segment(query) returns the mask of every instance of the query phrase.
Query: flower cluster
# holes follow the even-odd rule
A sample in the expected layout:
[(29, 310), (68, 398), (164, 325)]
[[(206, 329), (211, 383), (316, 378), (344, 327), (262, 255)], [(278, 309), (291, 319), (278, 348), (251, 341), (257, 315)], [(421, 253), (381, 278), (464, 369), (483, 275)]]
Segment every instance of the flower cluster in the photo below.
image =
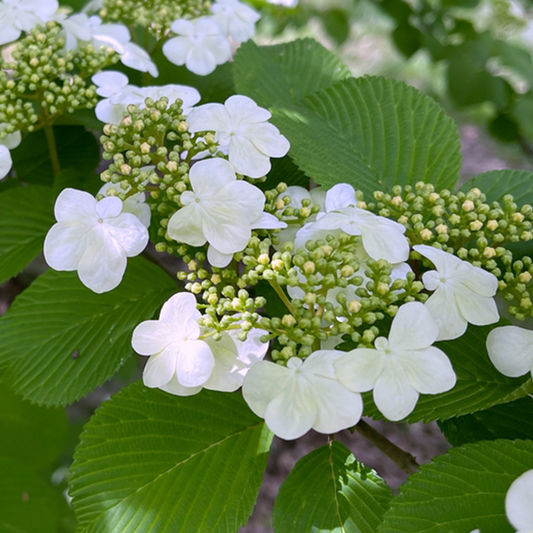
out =
[[(104, 127), (104, 158), (112, 161), (101, 177), (105, 183), (97, 197), (66, 189), (56, 204), (56, 222), (45, 242), (45, 258), (54, 269), (77, 270), (82, 282), (99, 293), (119, 284), (127, 258), (140, 253), (147, 244), (149, 225), (158, 251), (178, 256), (185, 266), (177, 274), (187, 292), (176, 295), (164, 305), (159, 320), (142, 323), (134, 332), (133, 347), (141, 355), (150, 356), (143, 375), (146, 385), (180, 395), (196, 394), (203, 388), (230, 392), (242, 386), (245, 400), (279, 437), (295, 439), (311, 428), (328, 434), (357, 424), (363, 412), (363, 394), (371, 392), (377, 408), (390, 420), (402, 420), (413, 411), (421, 394), (437, 394), (453, 389), (457, 378), (443, 346), (433, 344), (462, 336), (469, 325), (490, 325), (500, 320), (494, 297), (499, 291), (505, 295), (518, 276), (522, 293), (530, 291), (525, 261), (518, 270), (505, 243), (530, 240), (533, 208), (515, 205), (512, 198), (488, 205), (479, 189), (454, 195), (422, 183), (392, 190), (393, 195), (378, 191), (370, 203), (349, 184), (339, 184), (326, 191), (279, 185), (264, 192), (253, 182), (270, 171), (270, 158), (285, 156), (289, 143), (269, 121), (270, 113), (245, 96), (233, 96), (223, 104), (196, 105), (201, 96), (192, 88), (176, 85), (141, 89), (130, 85), (124, 74), (108, 72), (93, 77), (103, 99), (98, 112), (114, 119)], [(531, 332), (512, 327), (494, 328), (487, 342), (493, 364), (509, 375), (521, 375), (533, 369), (533, 353), (529, 348)], [(513, 363), (504, 349), (512, 342), (521, 358)]]

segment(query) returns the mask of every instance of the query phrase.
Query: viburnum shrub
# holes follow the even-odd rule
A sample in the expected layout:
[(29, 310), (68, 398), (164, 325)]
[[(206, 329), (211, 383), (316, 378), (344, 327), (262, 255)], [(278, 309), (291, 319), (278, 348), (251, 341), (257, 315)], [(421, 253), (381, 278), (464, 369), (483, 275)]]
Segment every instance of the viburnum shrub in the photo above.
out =
[[(300, 460), (282, 485), (274, 507), (273, 522), (275, 533), (346, 532), (533, 532), (533, 330), (533, 172), (504, 170), (484, 173), (458, 187), (461, 158), (458, 128), (435, 101), (403, 83), (379, 77), (353, 78), (341, 60), (310, 38), (262, 48), (250, 41), (260, 12), (236, 0), (165, 2), (107, 0), (90, 2), (85, 11), (74, 15), (53, 1), (0, 1), (0, 170), (5, 180), (0, 186), (0, 280), (6, 281), (24, 269), (43, 250), (48, 269), (27, 287), (0, 319), (0, 429), (0, 523), (2, 531), (110, 533), (187, 532), (236, 532), (245, 524), (255, 504), (273, 435), (291, 441), (312, 430), (327, 435), (327, 443)], [(67, 436), (63, 408), (107, 382), (131, 357), (143, 365), (142, 378), (103, 402), (80, 433), (68, 475), (57, 464)], [(367, 424), (362, 416), (395, 422), (437, 421), (453, 448), (424, 466)], [(360, 432), (410, 475), (397, 496), (336, 437), (341, 431)], [(234, 56), (229, 77), (230, 44), (243, 43)]]

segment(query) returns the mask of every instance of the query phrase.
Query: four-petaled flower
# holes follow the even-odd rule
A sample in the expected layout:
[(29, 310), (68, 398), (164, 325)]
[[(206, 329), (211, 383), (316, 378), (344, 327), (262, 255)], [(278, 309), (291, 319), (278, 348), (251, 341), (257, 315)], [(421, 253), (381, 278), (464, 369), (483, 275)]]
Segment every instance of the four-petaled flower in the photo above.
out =
[(407, 260), (409, 255), (409, 243), (404, 235), (405, 227), (399, 223), (357, 207), (357, 201), (355, 191), (349, 184), (338, 184), (326, 193), (326, 213), (318, 216), (317, 222), (307, 224), (298, 232), (294, 248), (302, 248), (308, 240), (320, 238), (329, 233), (334, 233), (339, 230), (349, 235), (361, 236), (362, 245), (365, 251), (371, 258), (376, 260), (383, 259), (392, 264), (401, 263)]
[(341, 385), (335, 376), (334, 362), (342, 356), (344, 352), (324, 351), (315, 351), (304, 361), (296, 357), (289, 359), (286, 367), (267, 361), (261, 361), (252, 366), (244, 380), (243, 387), (243, 396), (253, 412), (264, 419), (271, 431), (279, 437), (290, 440), (298, 438), (312, 429), (318, 432), (329, 434), (356, 425), (362, 414), (362, 400), (360, 394), (351, 392)]
[(335, 364), (336, 375), (339, 382), (352, 392), (364, 392), (373, 390), (373, 396), (376, 406), (389, 420), (396, 421), (403, 419), (413, 411), (420, 394), (435, 394), (447, 391), (453, 388), (456, 382), (456, 376), (448, 357), (438, 348), (431, 346), (437, 339), (439, 328), (426, 307), (418, 302), (411, 302), (401, 306), (392, 322), (388, 339), (384, 337), (378, 337), (374, 343), (375, 349), (359, 348), (345, 354)]
[(225, 160), (216, 158), (195, 163), (192, 167), (189, 174), (192, 191), (184, 191), (181, 196), (182, 207), (171, 217), (168, 226), (168, 234), (172, 239), (194, 246), (202, 246), (207, 242), (209, 243), (208, 256), (209, 261), (213, 266), (224, 267), (231, 261), (233, 254), (242, 251), (248, 243), (251, 237), (252, 226), (258, 227), (254, 224), (262, 216), (265, 199), (263, 192), (256, 187), (244, 181), (238, 181), (232, 166)]
[(177, 36), (167, 41), (163, 47), (163, 53), (171, 62), (179, 66), (184, 65), (192, 72), (199, 75), (207, 75), (214, 71), (217, 65), (227, 62), (231, 56), (231, 50), (229, 42), (213, 19), (206, 17), (201, 17), (194, 20), (179, 19), (172, 24), (171, 29)]
[(448, 340), (460, 337), (466, 330), (468, 323), (480, 326), (495, 323), (500, 319), (494, 297), (498, 288), (498, 280), (494, 275), (455, 256), (431, 246), (423, 245), (417, 245), (412, 248), (433, 263), (436, 269), (424, 273), (422, 278), (425, 288), (434, 292), (425, 304), (439, 325), (439, 333), (438, 340)]
[(245, 42), (253, 37), (255, 32), (255, 23), (260, 19), (260, 15), (252, 8), (236, 0), (217, 0), (212, 6), (213, 17), (223, 34), (232, 38), (239, 43)]
[(533, 470), (529, 470), (516, 479), (511, 485), (506, 495), (505, 504), (506, 514), (509, 521), (513, 527), (517, 529), (517, 533), (530, 533), (533, 529)]
[(222, 149), (227, 151), (230, 163), (234, 166), (236, 172), (252, 178), (259, 178), (265, 176), (271, 169), (270, 157), (282, 157), (286, 155), (290, 147), (289, 141), (283, 136), (275, 126), (267, 122), (271, 117), (271, 113), (260, 107), (248, 97), (240, 95), (234, 95), (227, 99), (224, 104), (205, 104), (194, 109), (188, 117), (189, 129), (192, 133), (207, 131), (215, 131), (216, 139)]
[(515, 326), (504, 326), (493, 329), (489, 334), (486, 341), (487, 351), (490, 359), (497, 369), (503, 374), (509, 377), (520, 377), (530, 372), (533, 378), (533, 331)]
[(9, 43), (18, 39), (23, 31), (28, 32), (36, 26), (48, 22), (53, 16), (59, 7), (58, 0), (3, 0), (0, 4), (0, 46)]
[(133, 214), (122, 212), (123, 204), (118, 197), (108, 197), (98, 201), (87, 192), (67, 188), (58, 196), (55, 206), (55, 215), (57, 222), (48, 232), (44, 245), (44, 254), (46, 261), (51, 268), (61, 271), (77, 271), (81, 282), (96, 293), (108, 292), (119, 285), (125, 271), (128, 257), (133, 257), (140, 254), (148, 243), (148, 230)]

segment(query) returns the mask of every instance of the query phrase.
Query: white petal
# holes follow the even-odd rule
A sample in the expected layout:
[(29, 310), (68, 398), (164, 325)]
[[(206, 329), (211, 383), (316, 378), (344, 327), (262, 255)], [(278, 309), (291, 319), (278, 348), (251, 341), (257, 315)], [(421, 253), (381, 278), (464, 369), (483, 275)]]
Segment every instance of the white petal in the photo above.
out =
[(44, 256), (48, 265), (55, 270), (62, 271), (71, 271), (76, 270), (81, 259), (94, 237), (91, 227), (75, 221), (56, 223), (49, 231), (45, 239), (44, 246)]
[(145, 193), (138, 193), (126, 199), (123, 204), (123, 213), (130, 213), (136, 217), (141, 223), (141, 224), (147, 228), (149, 228), (151, 219), (151, 210), (149, 205), (145, 203), (145, 200), (143, 194)]
[(146, 363), (143, 373), (143, 381), (146, 387), (157, 388), (165, 385), (175, 376), (176, 363), (179, 346), (174, 344), (168, 346), (160, 353), (151, 356)]
[(520, 377), (533, 369), (533, 331), (515, 326), (504, 326), (493, 329), (489, 334), (487, 338), (486, 345), (489, 357), (496, 368), (503, 374), (509, 377)]
[[(316, 222), (309, 225), (309, 229), (318, 230), (337, 230), (344, 227), (352, 222), (352, 217), (349, 216), (348, 212), (330, 212), (319, 218)], [(354, 222), (354, 229), (349, 233), (352, 235), (360, 235), (361, 233), (359, 225)]]
[(463, 317), (469, 322), (479, 326), (492, 324), (499, 321), (499, 315), (496, 303), (494, 299), (477, 295), (471, 290), (456, 292), (455, 293), (458, 306)]
[(134, 330), (132, 338), (132, 348), (139, 354), (145, 356), (156, 354), (160, 352), (168, 346), (170, 337), (170, 330), (166, 324), (159, 320), (149, 320), (141, 323)]
[(4, 24), (0, 23), (0, 46), (13, 42), (19, 39), (21, 35), (21, 30), (12, 26), (8, 24)]
[(375, 385), (383, 370), (384, 364), (382, 356), (382, 352), (372, 349), (359, 348), (348, 352), (334, 363), (335, 373), (337, 380), (347, 389), (354, 392), (365, 392), (371, 390)]
[(206, 339), (206, 342), (210, 347), (215, 359), (215, 366), (209, 378), (203, 385), (206, 389), (228, 392), (232, 392), (238, 389), (241, 385), (249, 367), (244, 362), (240, 360), (236, 343), (229, 333), (225, 332), (219, 341), (215, 341), (211, 338)]
[(200, 328), (197, 322), (201, 315), (197, 308), (197, 301), (193, 294), (184, 292), (176, 294), (169, 299), (162, 307), (159, 320), (165, 323), (173, 331), (184, 337), (195, 340), (200, 335)]
[(290, 143), (279, 131), (274, 125), (267, 123), (250, 125), (241, 135), (249, 139), (260, 152), (270, 157), (275, 157), (277, 158), (285, 156), (288, 152), (290, 148)]
[(214, 58), (218, 66), (228, 61), (231, 57), (231, 47), (229, 42), (226, 37), (219, 33), (218, 35), (205, 37), (203, 40), (202, 46), (208, 50)]
[(281, 221), (274, 215), (264, 212), (258, 217), (258, 218), (251, 222), (251, 229), (280, 229), (287, 228), (287, 224)]
[(170, 218), (167, 230), (170, 237), (179, 242), (183, 242), (192, 246), (201, 246), (207, 242), (203, 232), (203, 219), (202, 221), (203, 210), (199, 209), (194, 203), (181, 208)]
[(193, 109), (187, 118), (190, 132), (194, 133), (202, 131), (209, 131), (224, 132), (228, 131), (231, 126), (231, 119), (226, 108), (221, 104), (216, 103), (212, 104), (206, 104)]
[(444, 352), (434, 347), (430, 347), (425, 349), (407, 352), (400, 356), (401, 363), (409, 379), (411, 384), (416, 391), (423, 394), (438, 394), (452, 389), (456, 383), (456, 376), (450, 361)]
[(436, 290), (425, 303), (433, 318), (437, 323), (439, 327), (439, 334), (437, 340), (450, 340), (458, 338), (462, 336), (466, 330), (468, 323), (461, 313), (457, 304), (455, 294), (452, 288), (443, 284), (439, 286)]
[(401, 306), (393, 320), (388, 338), (391, 349), (396, 351), (409, 350), (418, 350), (426, 348), (432, 345), (437, 339), (439, 332), (439, 327), (426, 306), (419, 302), (410, 302)]
[(195, 163), (192, 167), (189, 174), (191, 185), (196, 196), (202, 198), (209, 198), (214, 196), (218, 196), (219, 191), (223, 186), (236, 181), (236, 176), (232, 165), (226, 160), (219, 158), (213, 158)]
[(294, 378), (290, 379), (283, 391), (270, 402), (265, 412), (265, 421), (270, 430), (277, 436), (283, 439), (290, 440), (298, 438), (302, 436), (310, 430), (316, 420), (318, 412), (317, 407), (308, 387), (302, 379)]
[(126, 112), (126, 105), (122, 104), (113, 104), (110, 99), (101, 100), (96, 106), (95, 111), (97, 119), (104, 123), (108, 124), (119, 125)]
[(247, 374), (244, 379), (242, 392), (245, 400), (253, 412), (260, 417), (264, 417), (268, 405), (285, 387), (290, 376), (290, 372), (287, 368), (268, 361), (259, 361), (257, 364), (253, 365)]
[(229, 206), (222, 206), (216, 210), (211, 210), (210, 215), (204, 214), (202, 228), (205, 236), (210, 244), (223, 254), (227, 254), (240, 252), (246, 247), (251, 237), (251, 233), (250, 224), (246, 216), (240, 212), (236, 212)]
[(224, 268), (229, 265), (229, 264), (233, 258), (234, 254), (230, 253), (227, 254), (220, 252), (213, 247), (213, 245), (209, 245), (207, 255), (208, 262), (213, 266), (220, 268)]
[(461, 260), (452, 254), (428, 245), (414, 245), (413, 249), (431, 261), (435, 266), (439, 273), (444, 276), (448, 275), (448, 273), (454, 272), (461, 263)]
[(190, 20), (182, 19), (178, 19), (172, 23), (171, 28), (174, 33), (182, 35), (190, 35), (194, 33), (195, 29), (194, 24)]
[(176, 37), (167, 41), (163, 46), (162, 51), (169, 61), (176, 65), (183, 66), (187, 60), (188, 55), (192, 47), (192, 41), (187, 37)]
[(484, 297), (493, 297), (496, 293), (498, 289), (498, 279), (492, 274), (479, 267), (476, 267), (465, 261), (463, 261), (458, 266), (456, 273), (457, 277), (460, 278), (462, 284), (468, 289)]
[(387, 362), (384, 371), (378, 379), (375, 387), (373, 391), (373, 396), (376, 406), (385, 417), (392, 421), (397, 421), (401, 420), (411, 413), (416, 405), (419, 395), (412, 386), (400, 362), (394, 358), (390, 358)]
[(376, 260), (384, 259), (393, 264), (407, 261), (409, 254), (409, 244), (406, 238), (403, 234), (406, 231), (404, 227), (383, 217), (378, 217), (374, 215), (373, 218), (365, 217), (365, 223), (361, 225), (362, 244), (369, 256)]
[(117, 197), (106, 197), (98, 202), (96, 206), (96, 213), (101, 219), (105, 219), (113, 217), (117, 217), (122, 211), (122, 201)]
[(86, 192), (69, 188), (65, 188), (59, 195), (55, 203), (54, 212), (56, 218), (58, 222), (67, 221), (83, 221), (89, 223), (96, 223), (97, 219), (96, 207), (97, 201), (92, 195)]
[(9, 173), (12, 167), (12, 160), (10, 152), (8, 148), (4, 145), (0, 145), (0, 179), (6, 177)]
[(264, 122), (271, 118), (271, 113), (266, 109), (262, 108), (252, 99), (243, 95), (233, 95), (225, 101), (224, 105), (230, 117), (235, 128), (241, 128), (249, 126), (249, 125)]
[(357, 206), (357, 200), (354, 188), (350, 184), (340, 183), (331, 188), (326, 194), (325, 203), (325, 207), (327, 212), (338, 210), (351, 206)]
[(251, 178), (259, 178), (265, 176), (270, 171), (271, 167), (270, 159), (256, 148), (249, 139), (239, 135), (235, 135), (230, 138), (229, 157), (229, 161), (235, 168), (236, 172), (247, 176)]
[(244, 362), (248, 369), (254, 364), (263, 359), (268, 351), (269, 343), (262, 342), (260, 339), (264, 335), (264, 331), (257, 329), (252, 329), (248, 334), (246, 341), (241, 341), (237, 339), (238, 331), (236, 330), (232, 330), (228, 332), (237, 346), (239, 360)]
[(147, 52), (139, 46), (133, 43), (125, 43), (121, 57), (121, 61), (124, 65), (136, 70), (150, 73), (153, 77), (157, 77), (159, 74), (157, 66), (151, 59)]
[(408, 263), (400, 263), (395, 265), (394, 265), (390, 276), (392, 281), (399, 279), (403, 279), (403, 280), (407, 279), (407, 274), (413, 271)]
[(125, 272), (127, 261), (126, 254), (120, 245), (113, 238), (106, 238), (101, 234), (91, 243), (84, 253), (78, 265), (78, 275), (83, 284), (95, 292), (100, 293), (110, 291), (119, 285)]
[[(15, 149), (20, 145), (22, 138), (20, 130), (15, 132), (7, 135), (5, 139), (0, 140), (0, 146), (4, 146), (11, 150)], [(3, 131), (5, 129), (5, 125), (0, 124), (0, 131)]]
[(533, 470), (529, 470), (516, 479), (511, 485), (506, 495), (505, 503), (506, 513), (510, 523), (517, 529), (525, 533), (533, 530), (533, 507), (531, 503), (533, 500)]
[(202, 390), (202, 386), (196, 387), (185, 387), (180, 384), (179, 383), (175, 375), (174, 375), (170, 381), (164, 385), (160, 386), (159, 388), (164, 391), (174, 395), (183, 396), (191, 396), (196, 394)]
[(129, 213), (121, 213), (118, 217), (105, 220), (105, 228), (108, 235), (117, 241), (124, 250), (129, 258), (139, 255), (145, 249), (149, 239), (148, 231), (145, 225), (135, 216)]
[(302, 199), (311, 200), (311, 196), (310, 192), (306, 189), (302, 187), (298, 186), (288, 186), (284, 193), (280, 193), (279, 198), (284, 198), (282, 197), (288, 196), (291, 198), (290, 207), (297, 209), (300, 209), (302, 206)]
[(217, 62), (215, 57), (209, 49), (197, 46), (193, 46), (187, 55), (186, 64), (187, 69), (196, 74), (202, 76), (207, 75), (214, 71), (217, 65)]
[(176, 374), (178, 382), (185, 387), (195, 387), (203, 385), (209, 378), (213, 370), (215, 363), (213, 354), (209, 346), (206, 342), (198, 340), (187, 340), (180, 345), (180, 350), (176, 368)]
[(442, 277), (436, 270), (426, 271), (422, 276), (422, 279), (424, 286), (427, 290), (433, 291), (437, 289), (441, 283)]
[(242, 43), (247, 41), (253, 37), (255, 33), (255, 24), (242, 19), (237, 16), (231, 18), (229, 25), (229, 33), (234, 40), (238, 43)]
[(96, 93), (105, 98), (113, 96), (121, 92), (129, 83), (128, 77), (123, 73), (116, 71), (104, 71), (94, 75), (91, 79), (94, 84), (98, 86)]

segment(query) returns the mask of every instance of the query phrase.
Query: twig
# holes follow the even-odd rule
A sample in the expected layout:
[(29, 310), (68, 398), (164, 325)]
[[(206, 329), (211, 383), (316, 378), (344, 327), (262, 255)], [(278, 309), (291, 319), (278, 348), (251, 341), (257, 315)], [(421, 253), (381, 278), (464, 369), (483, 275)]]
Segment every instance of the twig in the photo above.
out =
[(269, 283), (292, 314), (294, 313), (294, 308), (284, 292), (280, 286), (277, 281), (273, 280), (268, 282)]
[(401, 449), (368, 424), (363, 420), (362, 420), (353, 428), (356, 430), (379, 449), (392, 460), (406, 473), (410, 475), (418, 471), (419, 465), (414, 457), (409, 453)]
[(52, 166), (54, 177), (57, 177), (61, 171), (60, 164), (54, 132), (51, 123), (47, 122), (44, 126), (44, 130), (48, 146), (50, 158)]

